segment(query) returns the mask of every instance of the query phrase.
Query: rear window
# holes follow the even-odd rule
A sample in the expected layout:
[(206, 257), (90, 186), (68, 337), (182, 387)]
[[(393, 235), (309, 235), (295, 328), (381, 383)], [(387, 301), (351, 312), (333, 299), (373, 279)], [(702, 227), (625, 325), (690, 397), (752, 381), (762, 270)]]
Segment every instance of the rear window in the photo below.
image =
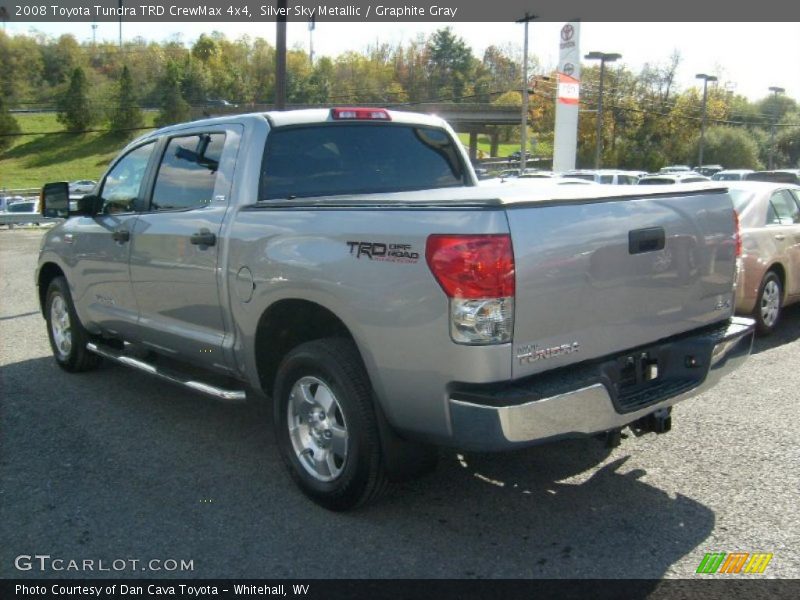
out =
[(729, 189), (729, 193), (732, 198), (733, 204), (735, 209), (738, 213), (742, 213), (745, 209), (755, 197), (755, 193), (749, 190)]
[(773, 172), (758, 172), (750, 173), (745, 176), (745, 180), (756, 181), (761, 181), (783, 183), (800, 184), (800, 178), (792, 172), (783, 172), (775, 171)]
[(458, 151), (445, 131), (435, 128), (387, 124), (348, 123), (297, 127), (273, 130), (269, 135), (262, 169), (260, 200), (311, 197), (315, 196), (391, 192), (466, 185), (465, 174)]
[(640, 179), (638, 183), (640, 185), (655, 185), (674, 184), (675, 180), (671, 178), (647, 178), (643, 179)]

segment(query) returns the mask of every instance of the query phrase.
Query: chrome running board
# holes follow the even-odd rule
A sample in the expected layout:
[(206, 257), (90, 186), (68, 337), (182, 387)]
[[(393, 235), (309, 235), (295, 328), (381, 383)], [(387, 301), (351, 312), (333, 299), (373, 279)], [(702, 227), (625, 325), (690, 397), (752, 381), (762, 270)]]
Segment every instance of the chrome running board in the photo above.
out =
[(86, 345), (86, 349), (102, 357), (136, 369), (190, 389), (201, 392), (216, 398), (228, 401), (244, 401), (247, 393), (243, 390), (230, 390), (186, 377), (175, 371), (167, 371), (139, 359), (124, 355), (110, 348), (100, 346), (91, 342)]

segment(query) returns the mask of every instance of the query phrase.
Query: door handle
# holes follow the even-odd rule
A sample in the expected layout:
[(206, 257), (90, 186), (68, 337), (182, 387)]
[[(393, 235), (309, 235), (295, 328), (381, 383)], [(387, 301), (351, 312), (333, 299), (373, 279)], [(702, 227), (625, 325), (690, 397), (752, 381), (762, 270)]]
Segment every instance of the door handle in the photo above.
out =
[(201, 229), (200, 231), (195, 233), (190, 236), (190, 243), (194, 245), (210, 247), (208, 246), (214, 246), (216, 243), (216, 235), (208, 230), (206, 229)]
[(776, 240), (781, 241), (785, 240), (785, 235), (781, 234), (777, 234), (773, 236)]
[(123, 243), (129, 241), (130, 237), (130, 232), (125, 229), (115, 230), (112, 234), (112, 239), (117, 242)]

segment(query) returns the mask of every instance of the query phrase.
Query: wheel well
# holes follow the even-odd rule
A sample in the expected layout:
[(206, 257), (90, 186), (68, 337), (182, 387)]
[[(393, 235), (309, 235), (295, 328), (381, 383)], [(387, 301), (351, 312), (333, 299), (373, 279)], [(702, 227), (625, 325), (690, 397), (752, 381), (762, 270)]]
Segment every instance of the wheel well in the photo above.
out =
[(43, 315), (44, 315), (47, 291), (52, 280), (59, 276), (64, 276), (64, 274), (60, 267), (53, 263), (45, 263), (40, 270), (38, 280), (38, 292), (41, 310)]
[(774, 272), (778, 277), (780, 281), (782, 290), (783, 290), (785, 294), (786, 286), (786, 273), (784, 267), (780, 263), (776, 263), (771, 265), (767, 272)]
[(269, 307), (259, 320), (255, 341), (255, 355), (261, 387), (267, 395), (271, 396), (278, 367), (284, 356), (296, 346), (309, 341), (329, 337), (343, 337), (353, 340), (352, 335), (345, 325), (334, 313), (315, 303), (302, 300), (282, 300)]

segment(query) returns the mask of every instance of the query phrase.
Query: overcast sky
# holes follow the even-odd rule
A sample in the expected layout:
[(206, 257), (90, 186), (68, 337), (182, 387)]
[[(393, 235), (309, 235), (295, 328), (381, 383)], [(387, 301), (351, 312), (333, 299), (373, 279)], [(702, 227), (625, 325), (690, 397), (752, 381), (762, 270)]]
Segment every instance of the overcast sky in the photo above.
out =
[[(790, 96), (800, 100), (800, 23), (585, 23), (581, 25), (581, 52), (597, 51), (622, 53), (621, 63), (636, 72), (644, 63), (666, 63), (674, 50), (678, 50), (682, 58), (679, 74), (679, 85), (683, 88), (698, 84), (695, 80), (696, 73), (714, 74), (735, 84), (735, 92), (754, 100), (767, 96), (769, 86), (783, 87)], [(448, 25), (471, 46), (475, 55), (480, 58), (486, 46), (513, 44), (522, 47), (523, 25), (508, 23), (335, 23), (317, 22), (314, 38), (315, 55), (334, 56), (348, 50), (359, 51), (376, 42), (398, 43), (407, 41), (419, 34), (427, 34)], [(265, 38), (275, 43), (275, 23), (149, 23), (145, 24), (123, 23), (123, 36), (126, 40), (140, 35), (149, 40), (162, 40), (178, 35), (183, 42), (192, 43), (202, 32), (221, 31), (231, 38), (246, 34)], [(548, 70), (557, 64), (560, 23), (535, 22), (530, 25), (531, 52)], [(27, 33), (33, 28), (55, 36), (70, 32), (81, 41), (92, 40), (91, 23), (32, 24), (8, 22), (6, 33)], [(289, 22), (287, 32), (288, 44), (308, 49), (309, 33), (305, 22)], [(118, 23), (98, 23), (97, 39), (118, 40)]]

